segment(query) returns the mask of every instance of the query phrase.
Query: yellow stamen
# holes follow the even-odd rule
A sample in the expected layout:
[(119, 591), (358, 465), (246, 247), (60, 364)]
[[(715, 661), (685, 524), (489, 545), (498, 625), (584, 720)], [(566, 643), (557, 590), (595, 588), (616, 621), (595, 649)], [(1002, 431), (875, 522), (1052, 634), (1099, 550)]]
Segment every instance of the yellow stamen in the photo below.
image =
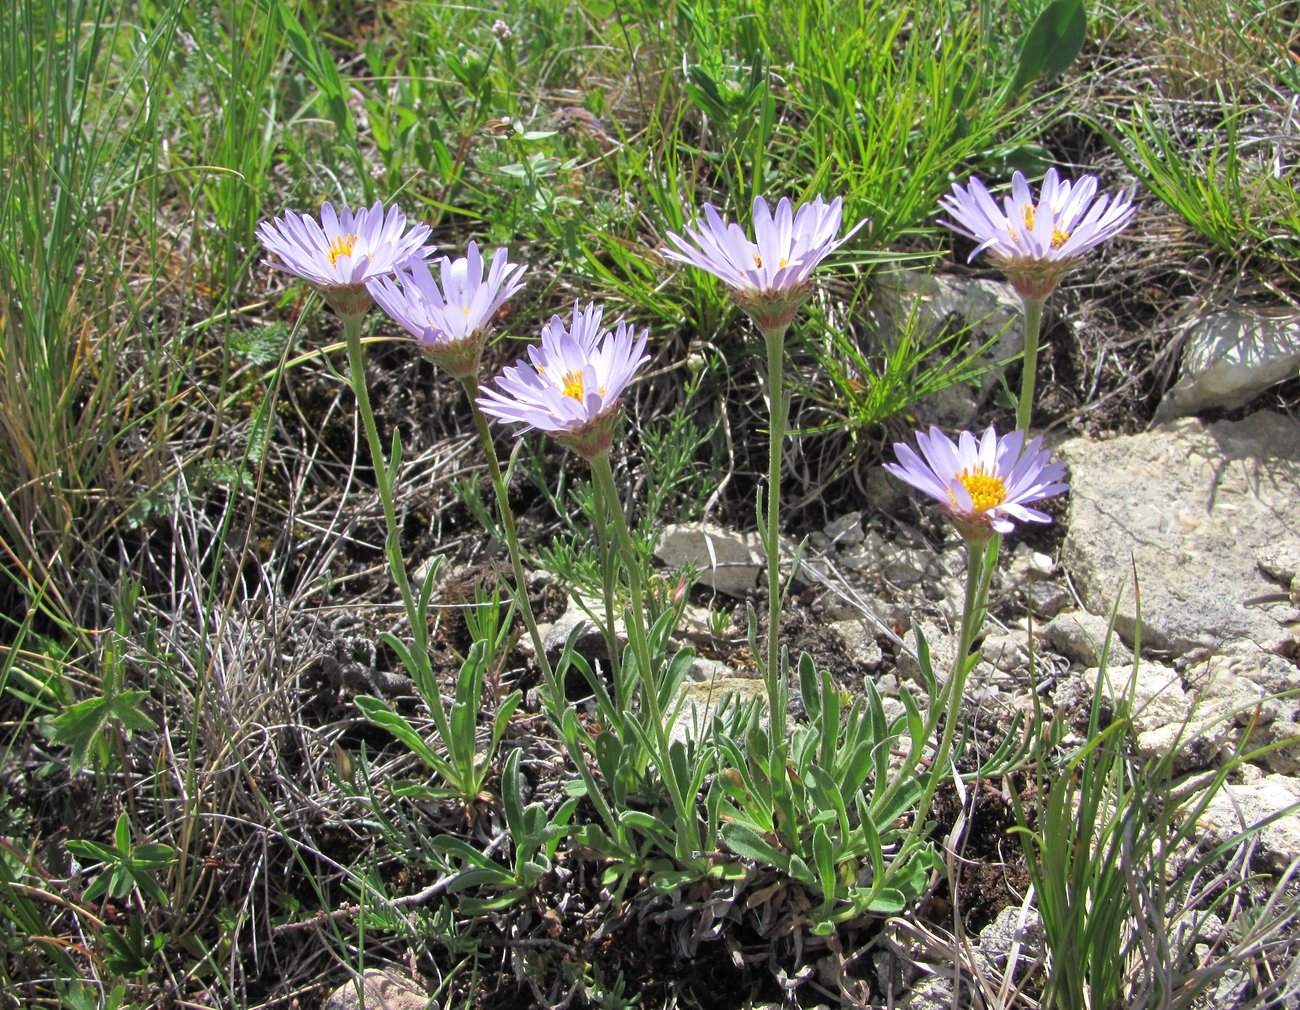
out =
[(789, 264), (788, 258), (782, 257), (779, 262), (779, 268), (784, 268)]
[(340, 236), (331, 242), (328, 253), (331, 265), (335, 265), (341, 256), (352, 256), (358, 237), (355, 233), (344, 236)]
[[(1000, 477), (984, 473), (979, 467), (973, 472), (964, 469), (957, 479), (969, 493), (975, 512), (984, 513), (1002, 504), (1006, 499), (1007, 494), (1005, 484)], [(958, 503), (954, 493), (950, 492), (955, 507)]]
[(463, 306), (462, 311), (463, 315), (467, 317), (470, 315), (470, 308), (467, 306)]
[(1032, 231), (1034, 227), (1035, 215), (1035, 207), (1031, 204), (1025, 204), (1022, 209), (1022, 214), (1026, 227)]
[(763, 265), (762, 260), (760, 256), (756, 254), (752, 254), (754, 262), (756, 267), (761, 269)]
[(1060, 248), (1071, 236), (1070, 232), (1061, 230), (1060, 228), (1054, 228), (1051, 244), (1053, 249)]
[(565, 374), (562, 381), (562, 394), (579, 401), (583, 400), (584, 392), (584, 384), (582, 371), (574, 370)]

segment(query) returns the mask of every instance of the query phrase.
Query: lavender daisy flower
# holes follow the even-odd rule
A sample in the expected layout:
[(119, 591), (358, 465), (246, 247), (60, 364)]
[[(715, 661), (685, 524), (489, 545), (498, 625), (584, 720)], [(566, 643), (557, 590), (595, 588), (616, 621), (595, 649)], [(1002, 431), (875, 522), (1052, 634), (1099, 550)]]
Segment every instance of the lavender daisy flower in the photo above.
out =
[(1022, 173), (1014, 172), (1011, 193), (1000, 208), (983, 183), (972, 176), (967, 188), (955, 184), (951, 193), (940, 199), (940, 205), (952, 219), (940, 222), (978, 243), (970, 258), (986, 251), (1025, 299), (1044, 299), (1085, 253), (1125, 228), (1135, 212), (1131, 193), (1096, 197), (1098, 179), (1088, 174), (1075, 183), (1060, 179), (1054, 167), (1046, 173), (1037, 205)]
[(897, 462), (884, 464), (890, 473), (935, 499), (954, 521), (964, 539), (986, 541), (993, 533), (1004, 534), (1013, 531), (1015, 522), (1051, 522), (1049, 515), (1028, 507), (1032, 503), (1066, 491), (1064, 463), (1052, 460), (1037, 437), (1025, 445), (1025, 434), (1020, 429), (1000, 438), (991, 426), (978, 440), (969, 432), (962, 432), (956, 444), (935, 426), (927, 433), (917, 433), (920, 454), (904, 443), (895, 443)]
[(483, 412), (502, 423), (521, 424), (523, 431), (537, 428), (589, 460), (609, 452), (623, 392), (648, 358), (646, 329), (637, 334), (632, 326), (621, 319), (614, 330), (599, 329), (603, 308), (590, 304), (585, 310), (575, 304), (571, 329), (556, 315), (542, 328), (541, 343), (528, 348), (528, 358), (504, 369), (494, 380), (497, 388), (487, 388), (476, 402)]
[(508, 263), (508, 249), (496, 248), (485, 278), (483, 258), (475, 242), (469, 242), (466, 256), (453, 260), (444, 256), (439, 263), (440, 287), (428, 265), (419, 261), (396, 273), (395, 277), (372, 278), (366, 285), (380, 307), (419, 341), (426, 354), (455, 378), (463, 380), (476, 374), (484, 345), (498, 309), (523, 285), (524, 265)]
[(809, 277), (818, 264), (850, 237), (866, 222), (860, 222), (841, 238), (837, 238), (842, 222), (842, 198), (837, 198), (828, 204), (820, 196), (794, 210), (788, 197), (779, 200), (774, 214), (763, 197), (756, 197), (752, 206), (755, 241), (751, 241), (736, 222), (725, 222), (711, 205), (704, 205), (704, 221), (686, 227), (684, 237), (671, 232), (666, 237), (674, 247), (660, 250), (665, 257), (712, 273), (734, 290), (736, 300), (763, 332), (784, 331), (809, 293)]
[(372, 302), (365, 282), (423, 261), (434, 249), (423, 247), (431, 228), (419, 222), (407, 230), (407, 218), (394, 206), (385, 213), (382, 203), (377, 201), (373, 206), (354, 211), (343, 205), (338, 213), (328, 201), (322, 205), (319, 222), (310, 215), (287, 212), (284, 217), (259, 223), (256, 233), (269, 254), (265, 262), (310, 282), (340, 316), (360, 316)]

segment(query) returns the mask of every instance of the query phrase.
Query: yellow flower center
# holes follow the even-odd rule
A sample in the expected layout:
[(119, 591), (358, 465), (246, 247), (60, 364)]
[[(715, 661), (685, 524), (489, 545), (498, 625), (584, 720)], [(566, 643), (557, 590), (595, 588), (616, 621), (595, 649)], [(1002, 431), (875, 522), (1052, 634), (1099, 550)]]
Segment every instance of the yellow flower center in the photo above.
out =
[[(1000, 477), (984, 473), (978, 469), (973, 473), (969, 470), (963, 470), (958, 479), (972, 499), (974, 510), (979, 513), (984, 513), (1002, 504), (1006, 499), (1007, 494), (1005, 484)], [(955, 496), (950, 492), (954, 505), (958, 505)]]
[(581, 402), (584, 396), (584, 384), (582, 371), (574, 370), (565, 374), (562, 381), (562, 394)]
[(1059, 228), (1054, 228), (1052, 240), (1051, 244), (1053, 249), (1059, 248), (1070, 238), (1071, 232), (1064, 231)]
[(782, 257), (779, 262), (779, 267), (784, 268), (788, 265), (789, 261), (787, 257)]
[(335, 265), (341, 256), (352, 256), (358, 237), (355, 233), (344, 236), (339, 236), (330, 244), (328, 255), (331, 265)]
[(1022, 209), (1022, 214), (1026, 227), (1032, 231), (1034, 227), (1035, 217), (1035, 207), (1031, 204), (1025, 204)]

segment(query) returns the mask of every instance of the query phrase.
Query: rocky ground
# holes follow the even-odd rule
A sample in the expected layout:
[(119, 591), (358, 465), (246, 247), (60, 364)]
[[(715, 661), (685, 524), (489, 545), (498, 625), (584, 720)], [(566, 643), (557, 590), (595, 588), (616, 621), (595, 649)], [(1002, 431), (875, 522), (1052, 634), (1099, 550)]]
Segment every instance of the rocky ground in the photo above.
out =
[[(1047, 441), (1069, 466), (1071, 491), (1055, 508), (1054, 526), (1019, 532), (1006, 542), (966, 707), (979, 740), (993, 742), (1035, 703), (1075, 718), (1086, 709), (1100, 676), (1106, 698), (1129, 697), (1140, 753), (1152, 756), (1177, 748), (1176, 770), (1189, 778), (1211, 771), (1245, 751), (1254, 751), (1199, 817), (1204, 839), (1229, 838), (1251, 824), (1265, 822), (1250, 857), (1262, 869), (1279, 873), (1300, 854), (1300, 425), (1284, 411), (1257, 408), (1224, 413), (1277, 380), (1278, 369), (1259, 360), (1186, 351), (1189, 361), (1151, 426), (1130, 434), (1089, 435), (1048, 430)], [(792, 651), (808, 651), (851, 692), (869, 678), (895, 707), (900, 684), (918, 676), (914, 621), (942, 672), (951, 663), (963, 594), (964, 547), (951, 529), (880, 471), (866, 476), (869, 500), (807, 532), (783, 624)], [(962, 844), (973, 858), (951, 886), (939, 885), (930, 914), (941, 929), (929, 935), (922, 915), (902, 971), (898, 946), (872, 944), (871, 966), (880, 987), (900, 969), (897, 990), (913, 1008), (950, 1006), (953, 991), (944, 971), (925, 966), (950, 962), (994, 965), (1003, 976), (1041, 954), (1036, 914), (1025, 900), (1028, 882), (1005, 797), (994, 791), (986, 803), (975, 802)], [(709, 521), (669, 525), (655, 554), (666, 569), (690, 562), (701, 573), (677, 637), (697, 653), (676, 731), (687, 734), (724, 696), (759, 696), (763, 691), (742, 630), (746, 601), (762, 609), (763, 557), (756, 535)], [(891, 278), (901, 312), (916, 298), (937, 323), (953, 314), (999, 338), (989, 355), (996, 361), (1016, 352), (1017, 300), (999, 281), (900, 275)], [(543, 640), (556, 653), (574, 634), (578, 649), (599, 660), (605, 645), (581, 600), (552, 591)], [(949, 424), (968, 424), (986, 407), (991, 384), (946, 391), (926, 406)], [(947, 949), (953, 925), (971, 937), (964, 954)], [(1228, 1006), (1242, 978), (1229, 975), (1218, 986)], [(1300, 326), (1270, 322), (1280, 347)], [(342, 1009), (357, 990), (345, 987), (328, 1006)], [(1223, 336), (1218, 321), (1192, 331)], [(1190, 407), (1219, 420), (1186, 416)], [(787, 565), (797, 542), (787, 539)]]

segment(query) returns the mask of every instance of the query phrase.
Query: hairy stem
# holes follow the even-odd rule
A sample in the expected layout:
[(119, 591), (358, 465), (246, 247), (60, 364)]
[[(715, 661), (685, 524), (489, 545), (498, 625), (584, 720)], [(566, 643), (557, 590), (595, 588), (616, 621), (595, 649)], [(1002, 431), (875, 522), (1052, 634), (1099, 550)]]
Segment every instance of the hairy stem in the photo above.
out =
[(788, 418), (788, 404), (783, 387), (783, 361), (784, 339), (788, 326), (762, 332), (766, 349), (768, 394), (770, 406), (769, 451), (765, 533), (764, 544), (767, 556), (768, 602), (766, 655), (763, 659), (763, 671), (769, 707), (773, 753), (785, 746), (786, 726), (786, 692), (781, 681), (779, 626), (781, 593), (780, 552), (780, 495), (782, 444)]
[(1027, 433), (1031, 422), (1036, 375), (1036, 367), (1039, 347), (1044, 298), (1024, 297), (1024, 348), (1022, 360), (1022, 378), (1020, 395), (1017, 407), (1016, 428)]
[(416, 667), (411, 672), (420, 693), (428, 705), (438, 730), (444, 741), (451, 744), (451, 732), (434, 677), (428, 651), (428, 634), (424, 619), (410, 585), (402, 553), (393, 493), (392, 474), (380, 440), (365, 380), (365, 352), (361, 339), (362, 314), (342, 316), (350, 371), (350, 382), (362, 421), (384, 514), (386, 530), (385, 553), (390, 571), (399, 588), (411, 628), (414, 645), (412, 654)]
[(549, 683), (552, 678), (552, 672), (528, 597), (516, 522), (509, 504), (507, 490), (487, 419), (477, 404), (479, 390), (477, 379), (472, 375), (461, 380), (469, 401), (476, 428), (488, 462), (488, 468), (504, 530), (515, 583), (515, 597), (535, 651), (544, 679)]
[(658, 685), (655, 679), (645, 621), (645, 606), (640, 567), (619, 499), (607, 452), (589, 460), (598, 495), (604, 496), (604, 512), (612, 518), (616, 541), (628, 579), (630, 606), (626, 621), (629, 637), (636, 660), (651, 735), (657, 748), (656, 763), (667, 787), (678, 815), (688, 827), (695, 824), (694, 797), (685, 796), (682, 783), (678, 783), (669, 754), (669, 736), (660, 703)]

